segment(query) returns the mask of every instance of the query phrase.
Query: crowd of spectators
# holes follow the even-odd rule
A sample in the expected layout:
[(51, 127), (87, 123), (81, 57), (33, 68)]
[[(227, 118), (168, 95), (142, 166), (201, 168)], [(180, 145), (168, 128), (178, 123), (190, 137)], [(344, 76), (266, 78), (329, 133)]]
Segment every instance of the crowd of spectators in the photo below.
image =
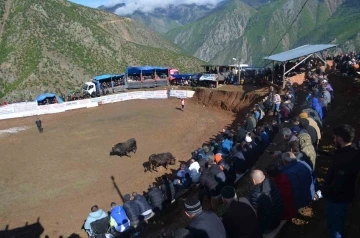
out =
[[(192, 153), (192, 159), (187, 163), (182, 163), (173, 181), (168, 176), (162, 176), (160, 187), (150, 185), (147, 193), (143, 195), (133, 194), (124, 195), (124, 202), (122, 206), (111, 203), (109, 215), (96, 206), (93, 207), (84, 227), (90, 235), (98, 234), (96, 224), (105, 221), (104, 233), (110, 236), (130, 231), (136, 232), (139, 224), (144, 224), (155, 215), (160, 215), (168, 205), (174, 202), (178, 194), (196, 187), (196, 194), (189, 195), (184, 202), (184, 212), (190, 221), (187, 227), (169, 232), (163, 237), (204, 237), (208, 238), (237, 237), (265, 237), (280, 227), (286, 221), (296, 217), (300, 209), (310, 205), (315, 201), (324, 197), (326, 201), (326, 214), (329, 237), (343, 237), (345, 217), (350, 204), (355, 195), (355, 181), (360, 167), (359, 152), (353, 145), (355, 131), (350, 125), (340, 125), (333, 129), (336, 150), (323, 185), (318, 184), (316, 170), (317, 148), (322, 135), (324, 124), (334, 98), (334, 91), (325, 74), (314, 71), (308, 74), (308, 93), (304, 102), (299, 102), (292, 84), (288, 82), (282, 95), (271, 86), (267, 96), (250, 110), (243, 121), (234, 132), (227, 128), (213, 140)], [(235, 188), (236, 182), (249, 172), (252, 186), (247, 196), (238, 198)], [(255, 169), (258, 159), (264, 153), (269, 153), (272, 162), (264, 171)], [(227, 207), (220, 218), (214, 213), (222, 202)], [(295, 103), (302, 110), (296, 115), (294, 109)], [(205, 200), (210, 201), (210, 209), (204, 209)], [(276, 150), (267, 149), (269, 145), (275, 145)], [(278, 133), (281, 140), (273, 140)]]

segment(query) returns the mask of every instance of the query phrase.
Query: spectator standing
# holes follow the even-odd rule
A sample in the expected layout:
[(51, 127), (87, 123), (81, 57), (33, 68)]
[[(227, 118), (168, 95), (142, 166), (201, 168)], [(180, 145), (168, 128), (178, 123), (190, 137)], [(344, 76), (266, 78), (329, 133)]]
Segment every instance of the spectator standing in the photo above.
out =
[(130, 225), (135, 228), (137, 227), (140, 222), (140, 212), (138, 207), (135, 201), (131, 200), (131, 196), (129, 194), (125, 194), (124, 196), (124, 200), (123, 209), (125, 210), (127, 217), (130, 221)]
[(199, 163), (193, 159), (192, 160), (191, 158), (190, 163), (189, 169), (191, 178), (193, 183), (195, 183), (195, 184), (199, 182), (200, 175), (199, 171), (200, 167)]
[(308, 168), (303, 164), (297, 161), (296, 157), (292, 152), (287, 152), (282, 154), (282, 159), (284, 166), (280, 171), (288, 177), (292, 188), (294, 199), (294, 203), (296, 210), (308, 206), (313, 199), (312, 194), (312, 188), (313, 184), (312, 175)]
[(280, 193), (283, 203), (283, 212), (281, 218), (283, 220), (289, 220), (295, 217), (296, 215), (296, 210), (294, 205), (294, 201), (292, 189), (290, 182), (288, 178), (285, 174), (281, 173), (276, 165), (270, 165), (267, 170), (267, 173), (272, 180), (273, 180), (277, 187)]
[(254, 170), (250, 175), (254, 185), (252, 189), (249, 194), (249, 199), (250, 203), (254, 208), (256, 210), (261, 232), (264, 234), (270, 233), (272, 231), (280, 225), (281, 217), (283, 210), (283, 206), (281, 196), (275, 184), (270, 180), (266, 178), (262, 171), (258, 170)]
[(349, 125), (344, 124), (333, 129), (334, 139), (334, 143), (337, 148), (332, 158), (332, 163), (327, 173), (322, 190), (322, 194), (326, 201), (326, 212), (329, 237), (334, 238), (339, 238), (343, 237), (345, 218), (350, 204), (355, 196), (355, 183), (359, 171), (360, 165), (359, 151), (352, 147), (352, 142), (355, 136), (355, 129)]
[(153, 186), (149, 185), (148, 192), (148, 196), (154, 212), (156, 213), (160, 213), (163, 209), (164, 198), (161, 190), (155, 186)]
[(308, 120), (303, 118), (302, 118), (298, 121), (300, 121), (300, 128), (302, 129), (299, 133), (300, 135), (303, 131), (304, 132), (309, 134), (311, 138), (311, 142), (315, 149), (317, 146), (318, 141), (316, 129), (311, 126), (310, 125)]
[(274, 113), (275, 113), (279, 112), (280, 108), (281, 100), (281, 98), (279, 94), (275, 93), (273, 96), (272, 101), (273, 99), (272, 103), (273, 101), (273, 109)]
[(35, 123), (37, 126), (37, 130), (38, 128), (39, 133), (43, 133), (42, 122), (38, 117)]
[(222, 221), (224, 225), (226, 232), (228, 238), (262, 238), (262, 235), (259, 229), (259, 227), (256, 214), (254, 209), (246, 198), (242, 198), (238, 199), (234, 188), (230, 186), (225, 186), (221, 191), (222, 200), (227, 207), (222, 217)]
[(144, 196), (140, 195), (135, 192), (133, 192), (132, 197), (133, 195), (133, 199), (136, 204), (138, 208), (142, 219), (146, 222), (147, 222), (147, 220), (154, 216), (151, 205), (148, 202)]
[(172, 203), (175, 199), (175, 188), (173, 184), (168, 178), (166, 175), (163, 175), (161, 176), (163, 184), (161, 186), (162, 193), (164, 194), (164, 199), (166, 203)]
[[(135, 215), (131, 210), (131, 213), (125, 212), (124, 207), (122, 206), (116, 205), (115, 201), (111, 203), (110, 218), (110, 227), (116, 228), (115, 229), (116, 231), (121, 233), (129, 229), (130, 227), (130, 220), (129, 220), (127, 215), (131, 214), (131, 216)], [(130, 195), (127, 194), (130, 202)], [(135, 210), (137, 210), (136, 204), (135, 206)], [(138, 224), (138, 219), (137, 217), (137, 222)], [(134, 228), (137, 224), (135, 226), (135, 222), (134, 224)], [(125, 195), (124, 198), (125, 200)], [(126, 199), (125, 202), (126, 204)]]
[(221, 221), (215, 213), (207, 211), (203, 211), (200, 201), (195, 197), (187, 198), (184, 204), (185, 213), (191, 220), (189, 224), (186, 229), (188, 229), (193, 236), (197, 238), (226, 238), (226, 232), (224, 227)]
[(92, 228), (91, 228), (90, 224), (93, 222), (101, 219), (107, 217), (107, 213), (106, 213), (101, 209), (99, 209), (97, 205), (94, 205), (91, 209), (91, 211), (88, 216), (85, 222), (84, 227), (84, 228), (87, 232), (89, 236), (92, 236), (93, 234)]

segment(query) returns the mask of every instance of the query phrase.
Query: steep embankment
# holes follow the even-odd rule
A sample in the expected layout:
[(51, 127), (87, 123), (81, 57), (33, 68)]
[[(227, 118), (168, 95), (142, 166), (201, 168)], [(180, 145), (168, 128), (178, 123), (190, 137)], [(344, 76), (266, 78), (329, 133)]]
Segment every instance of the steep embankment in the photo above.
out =
[(242, 112), (249, 108), (254, 104), (261, 100), (265, 93), (264, 89), (255, 90), (250, 92), (246, 92), (239, 88), (231, 91), (227, 90), (214, 90), (202, 88), (201, 89), (197, 89), (192, 100), (193, 101), (202, 105), (209, 107), (217, 108), (228, 111), (231, 111), (235, 113)]
[(84, 81), (88, 81), (92, 76), (107, 73), (123, 73), (127, 65), (159, 65), (176, 67), (184, 71), (194, 71), (199, 69), (201, 61), (185, 54), (175, 45), (160, 35), (148, 29), (143, 25), (129, 18), (122, 17), (106, 12), (81, 6), (64, 0), (48, 0), (44, 1), (32, 0), (0, 0), (1, 15), (7, 21), (1, 22), (0, 65), (0, 98), (13, 99), (32, 100), (40, 92), (49, 91), (60, 92), (80, 86)]

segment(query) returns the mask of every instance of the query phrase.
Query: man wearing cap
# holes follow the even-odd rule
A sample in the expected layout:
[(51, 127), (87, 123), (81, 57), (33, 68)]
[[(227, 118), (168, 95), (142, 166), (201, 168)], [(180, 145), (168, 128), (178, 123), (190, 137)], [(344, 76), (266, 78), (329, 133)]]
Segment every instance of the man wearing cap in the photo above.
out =
[(203, 211), (200, 201), (197, 197), (190, 197), (185, 200), (184, 207), (185, 213), (191, 220), (189, 224), (186, 229), (188, 229), (193, 236), (197, 238), (226, 238), (226, 232), (224, 227), (221, 221), (215, 213), (207, 211)]
[(140, 212), (138, 207), (135, 201), (131, 200), (131, 198), (130, 194), (125, 194), (124, 197), (124, 202), (123, 207), (129, 220), (130, 220), (130, 225), (135, 228), (136, 228), (140, 221)]
[(238, 199), (234, 188), (230, 186), (225, 186), (221, 191), (222, 200), (227, 207), (222, 217), (222, 221), (224, 225), (227, 235), (230, 238), (234, 237), (239, 238), (262, 238), (262, 235), (260, 231), (255, 211), (249, 202), (246, 198), (242, 198)]
[(307, 112), (303, 112), (299, 114), (299, 124), (300, 122), (300, 118), (303, 118), (308, 120), (309, 121), (309, 125), (313, 127), (316, 131), (317, 137), (319, 141), (321, 138), (321, 132), (320, 128), (317, 123), (313, 118), (309, 117), (308, 113)]

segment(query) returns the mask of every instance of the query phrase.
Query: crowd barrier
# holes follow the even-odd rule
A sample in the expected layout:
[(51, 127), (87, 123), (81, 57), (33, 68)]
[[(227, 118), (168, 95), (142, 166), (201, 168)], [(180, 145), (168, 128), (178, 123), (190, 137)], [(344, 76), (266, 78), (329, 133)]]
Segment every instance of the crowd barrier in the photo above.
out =
[(96, 107), (100, 104), (106, 104), (130, 100), (139, 99), (165, 99), (169, 97), (186, 98), (190, 98), (194, 96), (195, 91), (179, 90), (170, 90), (169, 95), (167, 90), (159, 90), (155, 91), (139, 91), (124, 93), (115, 94), (94, 98), (72, 101), (65, 102), (60, 104), (52, 104), (48, 105), (38, 106), (37, 102), (31, 102), (11, 104), (4, 106), (0, 107), (0, 120), (7, 119), (25, 117), (38, 115), (59, 113), (71, 110), (86, 108)]

